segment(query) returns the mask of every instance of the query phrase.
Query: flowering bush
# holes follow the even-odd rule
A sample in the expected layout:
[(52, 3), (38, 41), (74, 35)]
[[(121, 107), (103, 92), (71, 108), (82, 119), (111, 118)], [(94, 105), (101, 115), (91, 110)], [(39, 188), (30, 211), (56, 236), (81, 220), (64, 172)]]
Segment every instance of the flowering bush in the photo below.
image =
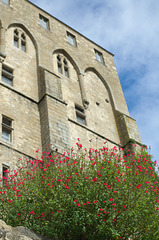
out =
[(54, 239), (74, 239), (86, 240), (101, 239), (135, 239), (154, 240), (159, 239), (159, 178), (155, 170), (155, 163), (151, 161), (151, 156), (142, 149), (140, 154), (133, 153), (126, 156), (122, 155), (119, 148), (115, 147), (110, 151), (106, 146), (99, 150), (90, 149), (87, 151), (86, 149), (82, 150), (82, 144), (77, 143), (78, 147), (78, 155), (74, 156), (73, 149), (71, 153), (66, 152), (61, 156), (50, 154), (46, 152), (39, 160), (19, 160), (18, 170), (15, 170), (9, 173), (7, 179), (3, 179), (3, 187), (0, 191), (0, 218), (13, 226), (22, 225), (28, 227), (38, 233)]

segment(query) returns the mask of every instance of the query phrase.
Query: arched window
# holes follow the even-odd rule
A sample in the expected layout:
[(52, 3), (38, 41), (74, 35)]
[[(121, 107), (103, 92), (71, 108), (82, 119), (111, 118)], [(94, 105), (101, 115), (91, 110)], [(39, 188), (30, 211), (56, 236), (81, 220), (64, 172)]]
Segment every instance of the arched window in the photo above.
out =
[(22, 51), (26, 52), (26, 37), (24, 33), (20, 30), (15, 29), (14, 32), (14, 46), (21, 49)]
[(68, 62), (64, 56), (62, 55), (57, 55), (57, 65), (58, 71), (60, 74), (64, 74), (66, 78), (67, 77), (68, 79), (69, 75), (69, 71)]

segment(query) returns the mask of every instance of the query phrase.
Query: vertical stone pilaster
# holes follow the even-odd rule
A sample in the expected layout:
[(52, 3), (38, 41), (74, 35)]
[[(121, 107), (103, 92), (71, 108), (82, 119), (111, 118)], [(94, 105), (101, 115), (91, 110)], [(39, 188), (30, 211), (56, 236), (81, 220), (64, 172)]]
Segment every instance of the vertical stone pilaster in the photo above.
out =
[(5, 48), (6, 41), (5, 37), (6, 33), (6, 29), (3, 27), (1, 27), (0, 30), (0, 56), (5, 57), (6, 57)]
[(81, 72), (78, 77), (79, 77), (79, 83), (81, 92), (82, 100), (84, 107), (87, 108), (89, 104), (89, 101), (87, 100), (86, 93), (84, 85), (84, 76)]

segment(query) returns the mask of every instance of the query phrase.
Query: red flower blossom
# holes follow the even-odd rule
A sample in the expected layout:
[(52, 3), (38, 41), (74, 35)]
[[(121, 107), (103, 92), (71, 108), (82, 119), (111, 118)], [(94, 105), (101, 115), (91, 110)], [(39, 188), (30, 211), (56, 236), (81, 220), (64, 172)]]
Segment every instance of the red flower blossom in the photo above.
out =
[(94, 182), (98, 181), (97, 180), (96, 176), (94, 179)]
[(140, 184), (135, 188), (139, 189), (141, 186), (141, 184)]

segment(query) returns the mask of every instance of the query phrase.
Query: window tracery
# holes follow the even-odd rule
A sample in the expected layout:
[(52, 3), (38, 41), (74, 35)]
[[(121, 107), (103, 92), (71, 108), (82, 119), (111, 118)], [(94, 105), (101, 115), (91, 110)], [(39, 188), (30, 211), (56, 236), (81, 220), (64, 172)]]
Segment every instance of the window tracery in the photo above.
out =
[(21, 30), (15, 29), (14, 32), (14, 37), (13, 42), (14, 40), (14, 46), (20, 49), (25, 52), (26, 52), (26, 36), (25, 35)]
[(68, 62), (64, 56), (59, 54), (57, 56), (57, 65), (58, 71), (59, 73), (64, 75), (65, 77), (69, 78), (69, 71)]

